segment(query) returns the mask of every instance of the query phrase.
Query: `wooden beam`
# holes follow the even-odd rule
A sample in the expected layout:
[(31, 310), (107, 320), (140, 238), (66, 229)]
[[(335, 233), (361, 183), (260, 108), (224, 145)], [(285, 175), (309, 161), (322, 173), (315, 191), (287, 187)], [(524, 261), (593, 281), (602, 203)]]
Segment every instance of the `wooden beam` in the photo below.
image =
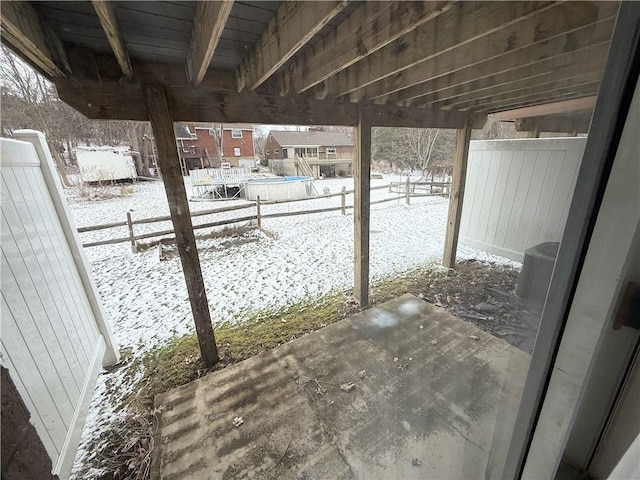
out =
[[(176, 84), (166, 87), (171, 114), (175, 121), (186, 121), (228, 123), (244, 123), (322, 125), (339, 125), (354, 126), (357, 122), (358, 108), (365, 108), (373, 125), (391, 127), (436, 128), (462, 128), (469, 114), (453, 111), (445, 111), (426, 108), (407, 108), (392, 106), (364, 105), (360, 107), (354, 103), (331, 100), (318, 100), (301, 96), (285, 97), (274, 95), (261, 95), (256, 92), (239, 94), (208, 89), (204, 86), (197, 88)], [(144, 93), (140, 85), (135, 83), (106, 82), (72, 79), (55, 79), (59, 97), (89, 118), (117, 120), (148, 120), (147, 111), (138, 101)], [(485, 114), (471, 116), (474, 128), (482, 128), (487, 119)]]
[[(363, 64), (364, 72), (351, 72), (347, 69), (329, 80), (334, 84), (327, 87), (330, 93), (339, 95), (353, 93), (357, 99), (369, 99), (393, 93), (452, 72), (471, 66), (535, 45), (542, 47), (551, 39), (587, 25), (593, 25), (598, 19), (598, 8), (587, 8), (583, 3), (568, 2), (518, 17), (516, 21), (507, 22), (502, 26), (476, 35), (445, 49), (438, 47), (444, 40), (433, 39), (434, 48), (422, 48), (417, 44), (408, 45), (407, 49), (427, 53), (426, 57), (403, 66), (397, 64), (391, 57), (389, 51), (385, 61), (389, 66), (368, 64), (365, 59)], [(521, 53), (513, 53), (520, 59), (516, 66), (532, 61)], [(520, 2), (506, 2), (507, 6), (521, 6)], [(492, 1), (480, 5), (490, 5), (485, 8), (496, 8)], [(497, 61), (493, 66), (494, 70), (503, 70)], [(566, 41), (554, 54), (567, 47)], [(531, 50), (530, 55), (538, 55), (535, 50)], [(376, 84), (368, 81), (377, 77)], [(376, 73), (371, 68), (379, 69)]]
[(0, 20), (2, 40), (7, 43), (26, 60), (32, 64), (48, 77), (64, 77), (72, 74), (71, 68), (61, 41), (55, 33), (41, 18), (29, 1), (3, 1), (0, 10)]
[(456, 155), (454, 160), (451, 191), (450, 192), (448, 217), (443, 258), (443, 265), (448, 268), (455, 268), (455, 264), (461, 217), (463, 205), (469, 149), (472, 129), (470, 123), (463, 128), (456, 131)]
[(370, 181), (371, 159), (371, 124), (366, 112), (360, 111), (358, 117), (358, 122), (354, 130), (354, 144), (355, 148), (354, 157), (354, 297), (361, 307), (367, 307), (369, 299), (369, 247), (370, 225)]
[(348, 0), (338, 1), (286, 1), (281, 3), (272, 19), (271, 19), (252, 50), (241, 62), (236, 73), (239, 93), (245, 89), (254, 90), (270, 77), (323, 28), (330, 21), (343, 10)]
[(592, 111), (585, 113), (579, 113), (574, 115), (545, 117), (534, 117), (518, 119), (515, 120), (515, 126), (517, 131), (535, 131), (565, 133), (588, 133), (591, 121)]
[(228, 17), (233, 6), (233, 0), (224, 0), (220, 1), (199, 1), (197, 4), (187, 61), (188, 76), (194, 86), (199, 85), (203, 80), (225, 26)]
[(120, 30), (113, 5), (109, 0), (92, 0), (92, 4), (97, 15), (121, 70), (125, 77), (130, 78), (133, 76), (133, 72), (130, 59), (123, 39)]
[(560, 69), (565, 69), (588, 62), (590, 57), (606, 58), (609, 42), (615, 21), (615, 15), (599, 20), (595, 26), (588, 25), (549, 39), (542, 44), (537, 43), (521, 49), (506, 52), (501, 55), (488, 58), (483, 61), (430, 79), (426, 76), (423, 82), (386, 96), (384, 103), (394, 104), (411, 100), (411, 105), (425, 105), (441, 99), (454, 98), (480, 89), (531, 76), (541, 71), (555, 72)]
[(450, 1), (386, 2), (363, 2), (346, 20), (341, 23), (282, 74), (291, 78), (290, 86), (297, 94), (306, 91), (331, 76), (350, 66), (402, 36), (446, 11), (454, 4)]
[(597, 99), (596, 95), (582, 98), (569, 100), (560, 102), (550, 103), (534, 106), (499, 112), (495, 114), (495, 120), (498, 121), (512, 120), (520, 118), (544, 116), (589, 110), (593, 110)]
[(205, 367), (209, 368), (218, 362), (218, 354), (212, 326), (206, 292), (201, 270), (192, 222), (176, 144), (173, 122), (163, 87), (147, 86), (145, 90), (146, 103), (158, 151), (158, 160), (168, 201), (178, 249), (185, 278), (202, 358)]

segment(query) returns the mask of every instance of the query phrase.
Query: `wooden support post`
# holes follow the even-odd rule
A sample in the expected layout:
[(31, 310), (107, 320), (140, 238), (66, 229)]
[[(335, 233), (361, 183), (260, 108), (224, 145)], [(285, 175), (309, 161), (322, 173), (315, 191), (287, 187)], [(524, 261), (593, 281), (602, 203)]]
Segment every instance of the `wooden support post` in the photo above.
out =
[(256, 211), (257, 225), (259, 230), (261, 230), (262, 229), (261, 224), (261, 208), (260, 197), (256, 195)]
[(159, 86), (146, 86), (145, 91), (146, 103), (158, 151), (158, 160), (168, 201), (178, 249), (185, 278), (195, 324), (202, 360), (206, 367), (212, 367), (219, 359), (213, 331), (205, 288), (201, 270), (185, 187), (173, 127), (173, 123), (164, 88)]
[(406, 184), (406, 193), (405, 191), (406, 199), (406, 204), (409, 205), (410, 203), (410, 177), (411, 176), (407, 175)]
[(128, 210), (127, 215), (127, 223), (129, 234), (131, 246), (131, 250), (133, 254), (137, 253), (137, 249), (135, 239), (132, 221), (131, 214)]
[(346, 187), (344, 186), (342, 187), (341, 196), (341, 200), (342, 214), (343, 216), (346, 215)]
[(354, 296), (362, 308), (368, 306), (369, 288), (369, 249), (370, 205), (370, 166), (371, 144), (371, 124), (369, 119), (364, 116), (363, 111), (359, 109), (358, 114), (358, 121), (354, 133), (355, 146), (354, 169), (354, 281)]
[(445, 241), (443, 261), (444, 266), (450, 268), (455, 268), (455, 263), (460, 223), (463, 204), (465, 183), (471, 133), (471, 124), (467, 123), (465, 127), (456, 131), (456, 154), (453, 167), (452, 186), (450, 192), (448, 218)]

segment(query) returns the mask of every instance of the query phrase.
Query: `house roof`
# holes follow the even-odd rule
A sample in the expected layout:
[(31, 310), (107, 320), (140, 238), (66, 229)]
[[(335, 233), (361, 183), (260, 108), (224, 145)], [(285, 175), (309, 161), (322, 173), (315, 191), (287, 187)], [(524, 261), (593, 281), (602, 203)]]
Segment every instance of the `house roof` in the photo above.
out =
[(174, 123), (174, 131), (177, 139), (192, 139), (193, 137), (188, 127), (185, 123), (176, 123), (178, 122)]
[(281, 146), (352, 146), (353, 142), (345, 133), (341, 132), (300, 131), (280, 131), (276, 130), (270, 132)]

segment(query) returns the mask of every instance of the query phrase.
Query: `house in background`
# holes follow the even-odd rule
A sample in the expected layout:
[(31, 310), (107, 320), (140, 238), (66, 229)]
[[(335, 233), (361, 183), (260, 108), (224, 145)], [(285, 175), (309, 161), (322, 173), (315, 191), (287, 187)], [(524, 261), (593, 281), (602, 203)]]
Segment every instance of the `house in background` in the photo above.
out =
[(255, 156), (253, 140), (253, 126), (249, 124), (227, 125), (204, 123), (175, 123), (174, 128), (183, 174), (187, 175), (190, 170), (214, 167), (219, 167), (218, 151), (216, 135), (220, 138), (222, 150), (222, 162), (227, 162), (232, 166), (255, 168)]
[(226, 124), (222, 126), (222, 140), (221, 138), (223, 162), (227, 162), (236, 167), (245, 167), (254, 168), (256, 164), (253, 137), (253, 126), (250, 124)]
[[(174, 123), (174, 128), (183, 175), (187, 175), (190, 170), (203, 168), (210, 166), (208, 153), (199, 144), (199, 139), (193, 124), (178, 123)], [(212, 135), (209, 136), (213, 139)]]
[(265, 145), (265, 157), (269, 162), (269, 166), (273, 172), (282, 175), (303, 175), (315, 178), (341, 176), (348, 176), (352, 174), (353, 156), (353, 142), (344, 132), (304, 131), (287, 131), (271, 130), (268, 135)]

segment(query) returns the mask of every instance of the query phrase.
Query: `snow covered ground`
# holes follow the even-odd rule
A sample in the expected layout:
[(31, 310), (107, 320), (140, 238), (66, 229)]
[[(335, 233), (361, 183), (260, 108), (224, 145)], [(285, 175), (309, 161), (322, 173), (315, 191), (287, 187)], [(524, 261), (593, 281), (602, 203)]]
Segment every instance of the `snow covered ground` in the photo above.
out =
[[(273, 235), (251, 232), (234, 241), (224, 238), (198, 240), (198, 247), (213, 325), (241, 321), (248, 312), (266, 309), (276, 309), (320, 296), (334, 289), (344, 289), (353, 285), (353, 211), (349, 209), (344, 217), (340, 211), (263, 220), (262, 226)], [(104, 305), (120, 347), (132, 347), (135, 356), (175, 336), (194, 331), (186, 288), (177, 254), (161, 262), (156, 247), (133, 255), (127, 243), (85, 249)], [(439, 197), (411, 198), (411, 206), (403, 199), (372, 206), (370, 260), (372, 281), (400, 273), (419, 266), (438, 265), (441, 261), (449, 199)], [(169, 214), (162, 182), (133, 184), (133, 193), (102, 201), (81, 201), (72, 195), (69, 200), (77, 227), (125, 220), (127, 210), (136, 219)], [(76, 470), (91, 456), (84, 446), (103, 431), (113, 414), (113, 399), (109, 398), (105, 383), (119, 381), (118, 372), (100, 376), (76, 463)], [(340, 197), (262, 206), (262, 214), (340, 206)], [(511, 264), (509, 260), (460, 245), (457, 257)], [(342, 187), (353, 189), (353, 179), (328, 179), (314, 182), (318, 191), (340, 192)], [(80, 235), (84, 242), (128, 236), (124, 228), (89, 232)], [(252, 214), (252, 209), (199, 217), (193, 223), (209, 222)], [(191, 211), (248, 203), (243, 200), (220, 202), (190, 202)], [(170, 222), (162, 224), (135, 225), (136, 234), (156, 230), (171, 229)], [(370, 192), (372, 201), (399, 195), (383, 189)], [(398, 177), (386, 176), (381, 180), (372, 180), (372, 187), (395, 181)], [(353, 195), (348, 195), (347, 205), (353, 204)], [(187, 193), (191, 191), (187, 177)]]

